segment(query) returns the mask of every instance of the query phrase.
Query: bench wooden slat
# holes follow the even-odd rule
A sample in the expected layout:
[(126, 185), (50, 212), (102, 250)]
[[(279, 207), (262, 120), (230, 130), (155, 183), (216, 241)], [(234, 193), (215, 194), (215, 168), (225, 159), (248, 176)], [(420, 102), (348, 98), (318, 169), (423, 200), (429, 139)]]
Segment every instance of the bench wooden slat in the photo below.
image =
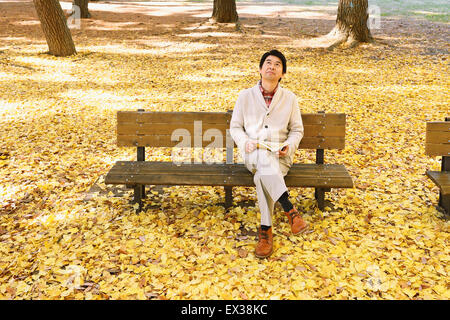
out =
[[(223, 135), (229, 127), (229, 124), (225, 123), (220, 124), (210, 123), (202, 123), (200, 128), (198, 124), (196, 129), (194, 123), (172, 123), (168, 124), (154, 123), (142, 123), (122, 122), (117, 124), (117, 135), (151, 135), (154, 133), (164, 135), (171, 135), (176, 129), (184, 129), (189, 131), (191, 135), (194, 135), (194, 130), (199, 130), (203, 135), (207, 130), (214, 129), (218, 129)], [(345, 137), (345, 125), (330, 125), (326, 124), (322, 125), (319, 124), (315, 125), (304, 125), (304, 137)], [(449, 136), (450, 138), (450, 131)]]
[(325, 137), (323, 136), (330, 137), (345, 137), (345, 124), (343, 125), (331, 125), (327, 124), (321, 125), (313, 125), (307, 124), (309, 125), (304, 125), (304, 137)]
[(450, 156), (450, 143), (435, 144), (427, 143), (425, 145), (425, 153), (430, 156)]
[(122, 122), (117, 124), (117, 135), (151, 135), (153, 134), (170, 135), (176, 130), (181, 129), (189, 131), (191, 135), (194, 135), (195, 130), (197, 130), (203, 135), (205, 131), (212, 129), (218, 130), (223, 134), (229, 128), (229, 124), (225, 123), (202, 123), (196, 127), (195, 126), (194, 122), (186, 123), (171, 123), (167, 124), (157, 123), (140, 123)]
[(298, 148), (301, 149), (344, 149), (345, 147), (345, 138), (341, 137), (303, 137), (300, 143)]
[(194, 123), (194, 121), (201, 121), (205, 123), (216, 123), (221, 124), (225, 123), (231, 119), (231, 114), (226, 112), (152, 112), (146, 111), (142, 112), (134, 111), (117, 111), (117, 122), (120, 123), (126, 122), (139, 123), (158, 123), (162, 124), (177, 123)]
[[(132, 185), (136, 184), (149, 185), (183, 185), (206, 186), (254, 186), (253, 177), (249, 175), (242, 177), (238, 176), (206, 175), (198, 175), (194, 176), (188, 175), (181, 175), (167, 174), (163, 176), (159, 175), (154, 175), (150, 176), (146, 175), (127, 175), (111, 175), (105, 183), (110, 184), (123, 184)], [(296, 177), (287, 175), (285, 178), (286, 185), (289, 187), (306, 187), (329, 188), (349, 188), (353, 187), (352, 182), (350, 177)]]
[[(214, 142), (214, 147), (222, 148), (226, 148), (226, 136), (220, 135), (219, 138), (223, 138), (216, 141), (214, 137), (211, 141), (207, 141), (203, 139), (203, 136), (179, 135), (174, 135), (175, 141), (172, 141), (172, 135), (117, 135), (117, 142), (118, 146), (132, 146), (155, 147), (176, 147), (174, 146), (183, 147), (206, 147), (210, 144)], [(229, 139), (233, 141), (230, 135)], [(183, 143), (180, 145), (178, 144)]]
[[(330, 174), (326, 176), (302, 175), (293, 175), (290, 171), (285, 177), (286, 186), (291, 187), (304, 187), (327, 188), (353, 188), (353, 183), (351, 178), (348, 174), (347, 176), (341, 175)], [(254, 186), (253, 178), (254, 177), (248, 174), (246, 175), (234, 175), (232, 180), (236, 185), (243, 186)]]
[(435, 144), (450, 144), (450, 131), (427, 131), (426, 136), (426, 143)]
[[(212, 140), (208, 141), (204, 140), (202, 136), (189, 136), (191, 135), (173, 136), (178, 140), (172, 141), (172, 135), (117, 135), (117, 142), (118, 146), (132, 146), (155, 147), (174, 147), (178, 145), (178, 147), (201, 147), (199, 146), (206, 147), (214, 141), (213, 147), (222, 148), (226, 147), (226, 136), (217, 135), (220, 139), (216, 141), (214, 132), (211, 132)], [(345, 149), (345, 138), (341, 137), (304, 137), (299, 144), (299, 149)], [(230, 135), (229, 140), (234, 142)], [(183, 145), (179, 145), (182, 141)]]
[(298, 177), (287, 175), (285, 179), (286, 186), (291, 187), (304, 187), (327, 188), (353, 188), (353, 182), (350, 176), (342, 176), (320, 177)]
[(137, 175), (123, 174), (118, 174), (116, 175), (111, 175), (106, 183), (111, 184), (128, 184), (132, 185), (136, 184), (149, 185), (185, 185), (208, 186), (233, 186), (234, 184), (225, 176), (219, 174), (213, 175), (180, 175), (175, 174), (153, 175), (135, 174)]
[[(297, 164), (293, 164), (288, 173), (288, 176), (310, 176), (308, 175), (317, 176), (337, 176), (340, 174), (344, 175), (348, 175), (347, 171), (343, 165), (332, 164), (295, 163)], [(233, 174), (240, 175), (244, 175), (249, 173), (249, 170), (242, 164), (236, 164), (232, 169)]]
[(440, 188), (442, 195), (450, 195), (450, 172), (448, 171), (427, 171), (426, 174), (436, 185)]
[(315, 125), (319, 124), (336, 125), (345, 125), (346, 121), (346, 114), (344, 113), (324, 113), (322, 114), (318, 113), (314, 114), (304, 113), (305, 114), (301, 114), (302, 118), (303, 125)]
[[(246, 175), (250, 173), (248, 169), (242, 164), (228, 164), (220, 163), (206, 164), (184, 163), (177, 165), (171, 162), (145, 161), (140, 162), (130, 161), (118, 161), (109, 172), (116, 174), (187, 174), (191, 175), (199, 173), (206, 174), (241, 175)], [(332, 175), (339, 176), (339, 174), (344, 175), (348, 175), (348, 173), (344, 166), (333, 164), (294, 164), (289, 171), (289, 175), (296, 176), (325, 176)]]
[(449, 132), (450, 130), (450, 121), (437, 121), (433, 122), (427, 122), (426, 125), (426, 130), (427, 132), (432, 131), (436, 131)]
[[(164, 124), (173, 123), (188, 123), (196, 121), (201, 121), (207, 123), (216, 123), (220, 124), (231, 120), (231, 113), (225, 112), (155, 112), (145, 111), (141, 112), (135, 111), (117, 111), (117, 122), (146, 123), (160, 123)], [(311, 114), (306, 113), (301, 114), (303, 123), (305, 125), (323, 124), (334, 125), (345, 125), (346, 121), (346, 113), (337, 113)]]
[(164, 162), (150, 161), (141, 162), (127, 161), (118, 161), (109, 172), (116, 174), (186, 174), (191, 175), (200, 173), (209, 174), (228, 174), (232, 170), (229, 166), (222, 163), (208, 165), (203, 162), (201, 165), (193, 163), (186, 163), (178, 165), (168, 161)]

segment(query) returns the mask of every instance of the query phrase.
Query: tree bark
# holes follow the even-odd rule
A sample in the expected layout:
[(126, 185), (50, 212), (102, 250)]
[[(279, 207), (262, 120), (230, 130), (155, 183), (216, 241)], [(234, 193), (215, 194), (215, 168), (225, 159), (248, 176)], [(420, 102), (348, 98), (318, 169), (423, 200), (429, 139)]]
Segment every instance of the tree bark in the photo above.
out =
[(368, 12), (368, 0), (339, 0), (336, 24), (334, 28), (327, 36), (336, 39), (333, 47), (346, 41), (351, 47), (360, 42), (370, 42), (372, 39), (367, 23), (369, 17)]
[(73, 3), (73, 5), (77, 5), (80, 9), (81, 16), (79, 17), (82, 18), (90, 18), (91, 16), (88, 10), (88, 6), (89, 0), (74, 0)]
[(236, 4), (235, 0), (214, 0), (213, 7), (212, 20), (216, 22), (223, 23), (230, 23), (237, 22), (238, 20), (238, 16), (236, 8)]
[(49, 48), (49, 53), (56, 56), (68, 56), (76, 53), (75, 47), (64, 13), (58, 0), (33, 0), (41, 25), (44, 34)]

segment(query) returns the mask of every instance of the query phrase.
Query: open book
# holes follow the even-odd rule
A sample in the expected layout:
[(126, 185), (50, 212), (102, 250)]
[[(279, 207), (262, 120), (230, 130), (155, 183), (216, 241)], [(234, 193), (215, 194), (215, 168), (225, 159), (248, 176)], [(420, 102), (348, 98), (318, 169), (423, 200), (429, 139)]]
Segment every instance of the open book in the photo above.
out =
[(272, 152), (276, 152), (281, 150), (282, 149), (286, 146), (288, 146), (288, 143), (286, 142), (283, 143), (275, 142), (262, 141), (258, 140), (257, 143), (257, 148), (262, 149), (266, 149)]

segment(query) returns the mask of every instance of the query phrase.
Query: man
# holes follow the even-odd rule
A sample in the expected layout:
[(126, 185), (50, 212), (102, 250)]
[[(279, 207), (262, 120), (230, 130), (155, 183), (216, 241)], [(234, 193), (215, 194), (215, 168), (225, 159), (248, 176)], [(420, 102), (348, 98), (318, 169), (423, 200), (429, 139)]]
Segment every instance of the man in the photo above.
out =
[[(283, 54), (275, 49), (263, 54), (259, 66), (260, 80), (254, 87), (240, 91), (233, 113), (230, 125), (230, 133), (243, 156), (246, 167), (253, 173), (259, 208), (261, 212), (261, 226), (258, 231), (259, 239), (255, 251), (255, 255), (260, 258), (265, 258), (271, 255), (273, 251), (272, 216), (275, 202), (280, 202), (291, 226), (291, 230), (295, 234), (305, 231), (307, 226), (296, 209), (289, 200), (288, 192), (284, 179), (292, 164), (295, 152), (303, 136), (303, 126), (301, 116), (296, 97), (292, 92), (281, 87), (279, 83), (287, 71), (286, 60)], [(288, 145), (276, 152), (272, 152), (266, 149), (258, 148), (258, 141), (279, 142), (284, 142)]]

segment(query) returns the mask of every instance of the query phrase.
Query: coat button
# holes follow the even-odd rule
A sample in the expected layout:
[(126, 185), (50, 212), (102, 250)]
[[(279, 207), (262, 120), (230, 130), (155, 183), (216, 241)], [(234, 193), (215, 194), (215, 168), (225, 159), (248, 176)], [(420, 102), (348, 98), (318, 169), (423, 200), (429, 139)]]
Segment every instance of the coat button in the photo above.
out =
[(265, 125), (265, 128), (268, 128), (268, 125)]

